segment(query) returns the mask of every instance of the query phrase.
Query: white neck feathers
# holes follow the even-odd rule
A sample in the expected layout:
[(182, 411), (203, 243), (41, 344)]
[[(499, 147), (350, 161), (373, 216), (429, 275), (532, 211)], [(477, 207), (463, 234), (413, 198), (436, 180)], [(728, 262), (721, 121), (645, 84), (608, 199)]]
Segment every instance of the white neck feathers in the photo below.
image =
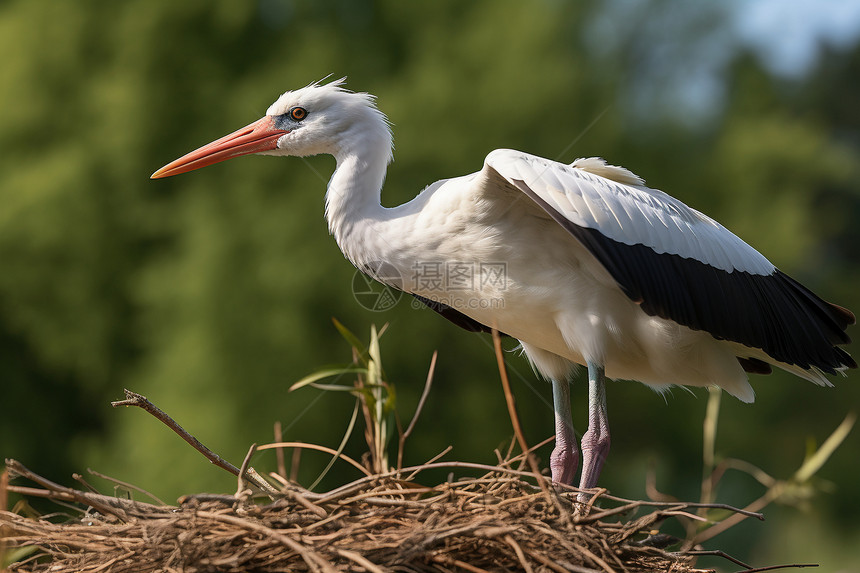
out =
[(382, 232), (387, 210), (380, 205), (381, 190), (385, 177), (388, 163), (392, 160), (392, 137), (384, 116), (374, 108), (367, 108), (366, 121), (357, 121), (341, 140), (339, 148), (333, 153), (337, 162), (337, 167), (329, 183), (325, 199), (325, 214), (330, 231), (344, 254), (357, 266), (361, 267), (365, 260), (369, 245), (364, 245), (366, 231)]

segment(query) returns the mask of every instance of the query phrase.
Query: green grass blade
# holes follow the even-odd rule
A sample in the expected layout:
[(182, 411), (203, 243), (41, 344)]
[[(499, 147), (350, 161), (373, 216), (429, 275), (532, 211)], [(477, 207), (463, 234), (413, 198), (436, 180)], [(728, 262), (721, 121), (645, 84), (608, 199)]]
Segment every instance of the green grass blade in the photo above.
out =
[(355, 348), (362, 363), (366, 366), (368, 365), (368, 351), (366, 347), (359, 339), (359, 338), (348, 329), (339, 321), (335, 318), (331, 318), (335, 327), (344, 339), (354, 348)]
[(314, 482), (309, 486), (308, 490), (312, 491), (327, 474), (333, 465), (339, 458), (343, 451), (354, 428), (359, 409), (359, 401), (356, 399), (354, 410), (346, 431), (342, 440), (334, 455)]
[(322, 370), (308, 375), (292, 385), (289, 389), (289, 391), (293, 391), (323, 379), (330, 377), (336, 377), (344, 375), (350, 375), (366, 373), (368, 369), (349, 366), (350, 367), (344, 367)]
[(353, 385), (329, 384), (311, 383), (310, 386), (316, 389), (324, 391), (346, 392), (357, 393), (357, 388)]

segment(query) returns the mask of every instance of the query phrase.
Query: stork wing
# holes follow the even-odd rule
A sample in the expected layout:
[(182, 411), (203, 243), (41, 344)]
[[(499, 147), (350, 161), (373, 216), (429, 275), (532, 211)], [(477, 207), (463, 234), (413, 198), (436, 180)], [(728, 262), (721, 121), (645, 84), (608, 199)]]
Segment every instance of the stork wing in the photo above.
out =
[(850, 342), (844, 329), (855, 320), (848, 310), (829, 304), (773, 266), (765, 257), (717, 222), (663, 192), (646, 187), (641, 179), (625, 169), (608, 165), (598, 158), (579, 160), (570, 166), (513, 150), (496, 150), (486, 157), (483, 175), (494, 183), (519, 189), (585, 246), (608, 271), (625, 294), (646, 312), (745, 346), (761, 349), (777, 362), (829, 373), (857, 365), (843, 350), (833, 346)]

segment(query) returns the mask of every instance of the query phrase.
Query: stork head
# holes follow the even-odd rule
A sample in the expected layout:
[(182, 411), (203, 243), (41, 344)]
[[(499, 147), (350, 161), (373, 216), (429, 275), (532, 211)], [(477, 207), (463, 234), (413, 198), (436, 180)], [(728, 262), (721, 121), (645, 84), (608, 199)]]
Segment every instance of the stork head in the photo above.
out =
[(299, 156), (330, 154), (340, 158), (360, 151), (386, 154), (386, 162), (391, 160), (391, 135), (388, 121), (376, 107), (373, 96), (365, 93), (354, 93), (343, 88), (344, 78), (324, 85), (315, 83), (301, 89), (284, 93), (269, 107), (264, 117), (235, 132), (210, 143), (172, 162), (153, 173), (152, 178), (160, 178), (187, 172), (231, 158), (249, 154)]

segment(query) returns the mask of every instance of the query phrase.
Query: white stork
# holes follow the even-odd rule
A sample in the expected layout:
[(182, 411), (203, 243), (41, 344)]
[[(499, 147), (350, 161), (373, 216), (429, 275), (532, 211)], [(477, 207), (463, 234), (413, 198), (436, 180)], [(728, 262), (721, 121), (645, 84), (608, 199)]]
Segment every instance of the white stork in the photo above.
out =
[[(490, 152), (480, 172), (432, 183), (408, 203), (390, 209), (380, 206), (381, 187), (392, 155), (392, 136), (387, 118), (376, 108), (374, 96), (344, 90), (342, 80), (323, 85), (317, 83), (281, 95), (262, 119), (186, 155), (153, 173), (152, 178), (172, 176), (244, 154), (295, 156), (332, 154), (338, 162), (325, 194), (325, 213), (329, 228), (342, 252), (357, 268), (411, 294), (469, 331), (495, 328), (517, 339), (535, 369), (552, 382), (557, 440), (549, 462), (554, 482), (572, 484), (580, 461), (570, 411), (569, 378), (576, 365), (587, 365), (589, 385), (589, 421), (581, 443), (583, 461), (580, 488), (594, 488), (610, 445), (604, 378), (638, 380), (659, 390), (672, 385), (719, 386), (746, 403), (755, 399), (746, 372), (769, 374), (773, 365), (822, 386), (831, 386), (827, 376), (857, 365), (839, 345), (850, 342), (845, 328), (856, 321), (850, 310), (826, 302), (779, 270), (760, 253), (712, 219), (663, 192), (648, 187), (634, 173), (596, 158), (580, 159), (568, 165), (505, 148)], [(437, 282), (421, 279), (420, 268), (451, 269), (453, 264), (471, 273)]]

